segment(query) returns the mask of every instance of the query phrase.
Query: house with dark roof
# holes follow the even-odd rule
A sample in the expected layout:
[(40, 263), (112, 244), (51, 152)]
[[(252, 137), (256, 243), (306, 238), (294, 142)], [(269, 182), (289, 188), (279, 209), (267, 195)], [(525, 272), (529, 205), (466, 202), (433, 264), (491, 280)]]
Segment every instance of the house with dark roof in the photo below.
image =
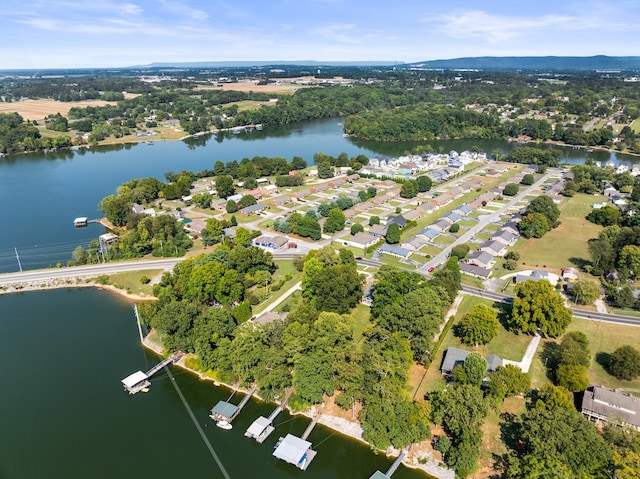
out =
[(256, 214), (268, 208), (268, 206), (263, 204), (257, 204), (251, 205), (241, 209), (239, 211), (240, 214), (247, 216), (254, 214)]
[(489, 269), (462, 262), (459, 262), (459, 267), (461, 272), (470, 276), (476, 277), (484, 280), (489, 278), (492, 271)]
[[(446, 351), (440, 370), (444, 374), (448, 374), (458, 365), (463, 365), (467, 357), (470, 352), (465, 350), (460, 349), (453, 347), (449, 347)], [(486, 357), (488, 363), (487, 372), (492, 372), (496, 370), (498, 366), (504, 365), (502, 359), (495, 355), (491, 355)]]
[(387, 228), (392, 224), (397, 224), (399, 227), (401, 229), (405, 227), (407, 223), (407, 220), (401, 215), (397, 215), (393, 216), (389, 216), (386, 221)]
[(584, 393), (581, 407), (581, 411), (590, 421), (606, 423), (610, 421), (616, 421), (634, 428), (640, 431), (640, 398), (633, 396), (624, 394), (599, 386), (591, 385)]

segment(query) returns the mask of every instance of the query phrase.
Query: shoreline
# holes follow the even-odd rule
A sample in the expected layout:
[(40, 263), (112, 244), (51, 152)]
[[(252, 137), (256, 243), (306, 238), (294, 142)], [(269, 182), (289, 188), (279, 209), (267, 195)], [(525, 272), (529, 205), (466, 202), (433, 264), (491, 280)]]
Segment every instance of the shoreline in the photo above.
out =
[[(95, 288), (112, 292), (132, 301), (149, 301), (156, 300), (156, 297), (131, 294), (112, 285), (104, 285), (95, 282), (95, 277), (86, 277), (80, 276), (75, 278), (57, 279), (48, 281), (22, 282), (8, 285), (0, 289), (0, 295), (68, 288)], [(294, 416), (298, 415), (307, 417), (311, 419), (318, 413), (322, 414), (318, 422), (328, 428), (368, 446), (377, 454), (383, 454), (388, 458), (397, 458), (401, 451), (393, 448), (382, 450), (374, 448), (363, 438), (363, 430), (360, 423), (322, 412), (326, 404), (314, 405), (309, 411), (295, 412), (286, 406), (287, 411)], [(426, 451), (421, 453), (412, 451), (402, 462), (405, 467), (420, 470), (430, 477), (441, 479), (454, 479), (455, 475), (452, 471), (433, 458), (430, 452)], [(212, 382), (217, 387), (224, 387), (232, 391), (238, 391), (247, 394), (247, 389), (221, 382), (205, 374), (186, 365), (184, 356), (175, 365), (197, 376), (201, 380)], [(164, 356), (164, 347), (150, 339), (148, 334), (142, 341), (142, 346), (161, 356)], [(261, 401), (266, 402), (258, 393), (253, 396)], [(421, 446), (414, 449), (423, 449)], [(425, 463), (419, 462), (426, 459)]]
[[(310, 411), (294, 412), (288, 405), (284, 407), (291, 416), (304, 416), (312, 419), (319, 414), (321, 415), (317, 422), (330, 429), (370, 447), (375, 454), (384, 454), (386, 458), (397, 458), (402, 451), (391, 447), (386, 450), (374, 448), (363, 437), (363, 430), (360, 423), (321, 412), (326, 403), (311, 406)], [(411, 451), (401, 463), (408, 468), (421, 470), (429, 477), (440, 479), (455, 479), (455, 474), (453, 470), (446, 468), (440, 461), (434, 460), (429, 452), (417, 453)], [(248, 389), (221, 382), (205, 374), (186, 365), (184, 355), (175, 365), (197, 376), (200, 380), (212, 382), (217, 387), (224, 387), (228, 390), (248, 394)], [(142, 341), (142, 346), (162, 356), (165, 352), (164, 347), (150, 339), (148, 334)], [(267, 402), (257, 393), (252, 396), (263, 402)], [(419, 461), (426, 459), (425, 464)], [(420, 446), (415, 449), (422, 449)]]

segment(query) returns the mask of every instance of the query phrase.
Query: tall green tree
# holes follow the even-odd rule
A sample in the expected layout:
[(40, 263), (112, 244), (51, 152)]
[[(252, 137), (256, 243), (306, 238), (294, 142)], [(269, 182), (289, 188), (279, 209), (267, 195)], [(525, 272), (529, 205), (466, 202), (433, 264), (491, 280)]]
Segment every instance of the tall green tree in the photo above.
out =
[(233, 184), (233, 177), (226, 175), (221, 175), (216, 177), (215, 181), (215, 185), (216, 191), (219, 197), (225, 199), (231, 196), (235, 193), (235, 188)]
[(630, 345), (624, 345), (615, 350), (611, 355), (608, 366), (609, 373), (619, 379), (626, 380), (632, 380), (640, 376), (640, 352), (634, 347)]
[(515, 286), (516, 297), (513, 302), (511, 315), (508, 320), (508, 324), (511, 329), (528, 333), (534, 333), (539, 329), (544, 334), (554, 337), (561, 335), (569, 325), (572, 317), (571, 313), (564, 305), (564, 301), (549, 282), (543, 281), (536, 281), (528, 280)]
[(495, 309), (483, 304), (478, 304), (468, 313), (464, 315), (457, 327), (456, 334), (460, 338), (463, 343), (474, 346), (481, 344), (486, 344), (492, 340), (498, 334), (499, 328), (499, 323), (497, 317), (497, 312)]
[(386, 242), (389, 244), (399, 244), (401, 235), (399, 226), (395, 223), (388, 226), (386, 234)]

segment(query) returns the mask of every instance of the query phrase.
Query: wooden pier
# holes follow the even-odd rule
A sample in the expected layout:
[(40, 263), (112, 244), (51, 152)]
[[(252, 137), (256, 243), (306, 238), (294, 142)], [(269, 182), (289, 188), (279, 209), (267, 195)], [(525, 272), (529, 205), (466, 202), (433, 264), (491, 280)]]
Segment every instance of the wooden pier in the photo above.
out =
[(391, 479), (391, 477), (395, 472), (410, 449), (411, 447), (410, 445), (402, 450), (399, 456), (393, 463), (389, 468), (385, 474), (380, 471), (376, 471), (369, 479)]
[(149, 380), (152, 376), (165, 367), (179, 360), (184, 354), (180, 352), (177, 352), (154, 366), (146, 372), (138, 371), (128, 376), (121, 381), (125, 390), (129, 392), (129, 394), (135, 394), (150, 386), (151, 384)]
[(283, 411), (294, 388), (290, 388), (281, 404), (277, 406), (275, 410), (266, 418), (263, 416), (258, 417), (249, 427), (245, 433), (245, 437), (254, 438), (259, 443), (263, 443), (264, 441), (275, 429), (273, 422), (279, 413)]
[(321, 415), (317, 414), (313, 419), (311, 423), (310, 423), (301, 437), (302, 440), (306, 440), (309, 436), (313, 429), (317, 423)]

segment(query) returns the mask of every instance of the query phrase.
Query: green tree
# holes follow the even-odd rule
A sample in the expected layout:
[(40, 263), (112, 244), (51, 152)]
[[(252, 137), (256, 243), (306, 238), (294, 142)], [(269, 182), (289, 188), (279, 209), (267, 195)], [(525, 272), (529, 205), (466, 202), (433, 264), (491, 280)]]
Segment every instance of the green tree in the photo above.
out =
[(547, 219), (550, 227), (554, 228), (558, 226), (558, 219), (560, 215), (560, 211), (558, 207), (549, 196), (543, 195), (531, 200), (526, 210), (528, 214), (542, 213)]
[(386, 234), (386, 242), (389, 244), (399, 244), (401, 235), (400, 232), (399, 224), (393, 223), (388, 226)]
[(223, 225), (221, 221), (215, 218), (209, 218), (206, 223), (206, 227), (201, 232), (203, 244), (207, 246), (213, 245), (221, 240), (223, 229)]
[(618, 267), (623, 276), (635, 278), (640, 277), (640, 247), (633, 244), (628, 244), (623, 246), (618, 259)]
[(530, 174), (525, 174), (522, 179), (521, 182), (522, 185), (526, 185), (528, 186), (533, 184), (535, 180), (533, 174), (528, 173)]
[[(535, 408), (525, 412), (513, 422), (513, 444), (510, 444), (512, 457), (506, 470), (507, 477), (518, 479), (528, 479), (534, 477), (565, 477), (569, 478), (582, 477), (602, 477), (611, 458), (611, 450), (593, 425), (574, 409), (560, 408), (549, 409)], [(527, 464), (531, 465), (540, 460), (544, 460), (548, 469), (540, 469), (533, 475)]]
[(415, 180), (408, 180), (403, 183), (401, 187), (400, 194), (401, 198), (414, 198), (418, 193), (418, 186)]
[(600, 288), (594, 281), (586, 280), (582, 280), (574, 282), (570, 294), (575, 298), (575, 302), (583, 305), (592, 304), (600, 297)]
[(237, 203), (233, 200), (228, 200), (225, 208), (227, 212), (231, 214), (236, 212), (239, 211), (239, 207)]
[(540, 238), (551, 229), (547, 218), (542, 213), (527, 213), (518, 224), (518, 229), (521, 235), (526, 238)]
[(573, 392), (577, 392), (585, 390), (589, 386), (588, 370), (584, 365), (560, 364), (555, 373), (557, 385)]
[(224, 199), (235, 194), (235, 188), (233, 184), (233, 177), (226, 175), (221, 175), (216, 177), (215, 182), (215, 186), (217, 193), (219, 197)]
[(460, 228), (460, 225), (457, 223), (455, 223), (451, 225), (448, 232), (455, 233), (459, 232)]
[(572, 410), (574, 409), (574, 404), (573, 395), (570, 391), (563, 387), (554, 385), (551, 383), (546, 383), (537, 391), (536, 398), (535, 407), (538, 408), (550, 410), (558, 408), (564, 408)]
[(629, 345), (624, 345), (615, 350), (611, 355), (608, 366), (608, 372), (619, 379), (630, 381), (640, 376), (640, 351)]
[(324, 233), (331, 234), (340, 231), (344, 229), (346, 219), (344, 213), (338, 208), (333, 208), (329, 213), (325, 222), (324, 227)]
[(362, 224), (358, 223), (354, 223), (351, 227), (350, 231), (352, 236), (360, 232), (364, 232), (364, 228)]
[(371, 216), (369, 220), (369, 226), (378, 225), (380, 224), (380, 219), (379, 217), (374, 215), (375, 216)]
[(419, 193), (420, 192), (421, 193), (429, 191), (432, 187), (432, 180), (429, 176), (425, 175), (424, 175), (416, 177), (416, 181)]
[(333, 167), (329, 161), (321, 161), (318, 165), (318, 177), (321, 179), (331, 178), (335, 175), (335, 171)]
[(243, 195), (241, 199), (239, 200), (237, 204), (239, 208), (240, 209), (253, 205), (257, 204), (257, 202), (254, 196), (252, 195)]
[(483, 304), (478, 304), (468, 313), (464, 315), (456, 329), (456, 335), (460, 338), (463, 343), (474, 346), (481, 344), (486, 344), (497, 336), (499, 329), (499, 323), (497, 317), (497, 312), (495, 309)]
[(561, 335), (569, 325), (572, 317), (570, 312), (564, 305), (564, 301), (549, 282), (528, 280), (515, 286), (516, 296), (513, 301), (512, 310), (508, 323), (509, 327), (513, 330), (521, 331), (525, 333), (535, 333), (539, 328), (542, 333), (555, 337)]
[(519, 188), (518, 184), (514, 183), (509, 183), (504, 187), (503, 194), (503, 195), (508, 196), (515, 196), (519, 193)]
[(487, 389), (490, 395), (500, 401), (505, 398), (520, 394), (524, 394), (530, 391), (531, 387), (531, 379), (529, 375), (513, 364), (508, 364), (503, 366), (499, 366), (495, 371), (489, 374)]
[(477, 386), (481, 386), (487, 370), (488, 364), (487, 360), (479, 353), (474, 351), (469, 353), (464, 362), (463, 366), (466, 378), (468, 383)]
[(201, 208), (206, 209), (210, 208), (211, 206), (212, 195), (208, 192), (201, 192), (192, 196), (192, 202)]
[(602, 226), (606, 226), (617, 225), (621, 224), (623, 219), (622, 214), (618, 208), (610, 205), (606, 205), (605, 207), (599, 208), (594, 208), (586, 217), (587, 220), (591, 222)]
[(454, 257), (458, 258), (460, 260), (464, 259), (466, 257), (470, 250), (470, 246), (468, 244), (464, 243), (465, 244), (459, 244), (452, 247), (451, 252), (451, 256)]
[(119, 196), (109, 195), (102, 200), (98, 206), (99, 209), (104, 212), (107, 219), (115, 226), (125, 226), (127, 216), (130, 214), (132, 205)]

